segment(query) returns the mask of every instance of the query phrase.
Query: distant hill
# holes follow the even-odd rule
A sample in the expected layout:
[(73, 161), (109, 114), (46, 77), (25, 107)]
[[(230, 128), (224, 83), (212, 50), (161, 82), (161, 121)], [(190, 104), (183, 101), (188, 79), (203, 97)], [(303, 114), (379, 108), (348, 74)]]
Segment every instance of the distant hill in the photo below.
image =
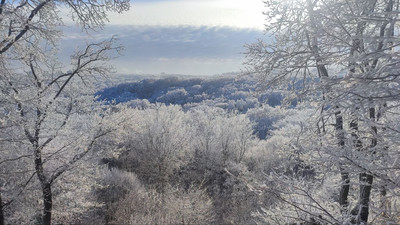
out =
[(282, 94), (279, 92), (259, 92), (258, 83), (255, 77), (247, 75), (222, 75), (211, 77), (191, 77), (177, 76), (153, 77), (141, 79), (137, 75), (132, 82), (125, 81), (117, 85), (111, 86), (103, 89), (97, 93), (100, 100), (113, 101), (117, 103), (125, 102), (129, 103), (134, 107), (142, 105), (144, 100), (149, 103), (179, 104), (185, 108), (189, 108), (201, 105), (215, 106), (229, 110), (234, 110), (245, 113), (248, 109), (257, 107), (261, 105), (266, 104), (273, 106), (279, 105), (282, 99)]

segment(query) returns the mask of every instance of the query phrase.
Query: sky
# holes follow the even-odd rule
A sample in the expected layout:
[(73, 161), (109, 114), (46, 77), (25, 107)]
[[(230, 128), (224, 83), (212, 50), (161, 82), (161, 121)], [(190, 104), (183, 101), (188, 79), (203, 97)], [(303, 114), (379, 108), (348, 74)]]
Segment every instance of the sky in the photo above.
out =
[(155, 74), (210, 75), (233, 72), (237, 72), (243, 69), (245, 43), (251, 43), (262, 37), (265, 19), (262, 13), (265, 9), (262, 0), (136, 0), (131, 2), (131, 10), (122, 14), (113, 13), (109, 15), (109, 22), (102, 31), (90, 34), (82, 33), (74, 26), (72, 21), (65, 21), (68, 26), (64, 32), (64, 39), (61, 45), (62, 52), (67, 52), (86, 42), (108, 38), (114, 35), (125, 48), (122, 56), (112, 61), (119, 74)]

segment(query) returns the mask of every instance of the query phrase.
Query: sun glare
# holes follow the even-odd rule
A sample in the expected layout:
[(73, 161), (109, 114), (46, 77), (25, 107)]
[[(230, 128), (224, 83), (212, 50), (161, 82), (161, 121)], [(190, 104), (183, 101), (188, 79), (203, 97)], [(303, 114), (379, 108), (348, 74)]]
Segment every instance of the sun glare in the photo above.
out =
[(233, 26), (248, 27), (253, 27), (262, 28), (263, 26), (264, 17), (262, 13), (265, 7), (263, 1), (255, 0), (218, 0), (215, 1), (219, 8), (227, 10), (232, 10), (234, 14), (235, 19), (231, 22)]

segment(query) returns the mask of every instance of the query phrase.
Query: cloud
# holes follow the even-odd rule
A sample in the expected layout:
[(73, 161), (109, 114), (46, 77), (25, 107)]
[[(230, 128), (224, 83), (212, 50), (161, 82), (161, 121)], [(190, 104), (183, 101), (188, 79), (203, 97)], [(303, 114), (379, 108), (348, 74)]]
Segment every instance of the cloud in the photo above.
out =
[(242, 68), (242, 58), (232, 58), (228, 59), (216, 58), (152, 58), (154, 59), (141, 60), (143, 59), (133, 60), (116, 60), (112, 62), (116, 67), (120, 74), (149, 74), (156, 75), (164, 73), (167, 74), (194, 75), (212, 75), (240, 71)]
[(243, 59), (244, 44), (254, 42), (258, 38), (262, 37), (262, 32), (264, 20), (262, 13), (265, 9), (262, 0), (136, 0), (131, 4), (132, 8), (129, 12), (118, 14), (114, 13), (109, 16), (110, 22), (103, 31), (84, 33), (68, 19), (66, 10), (61, 11), (67, 25), (64, 30), (65, 35), (60, 46), (61, 52), (60, 57), (61, 61), (67, 62), (74, 49), (81, 47), (88, 43), (103, 40), (115, 36), (119, 38), (119, 42), (126, 48), (123, 56), (113, 61), (120, 73), (169, 73), (190, 74), (194, 75), (223, 73), (240, 70)]
[[(109, 13), (110, 24), (115, 25), (155, 26), (226, 26), (240, 28), (249, 28), (262, 30), (264, 28), (265, 16), (261, 13), (266, 10), (262, 0), (168, 0), (158, 1), (152, 0), (137, 0), (132, 2), (130, 10), (121, 14), (117, 13)], [(69, 15), (65, 9), (61, 11), (64, 16), (64, 22), (69, 25), (74, 24), (72, 20), (65, 15)]]
[(244, 29), (228, 27), (218, 27), (168, 26), (170, 27), (156, 26), (109, 25), (103, 31), (90, 34), (86, 37), (79, 35), (79, 30), (71, 28), (64, 30), (65, 37), (61, 43), (61, 48), (64, 56), (80, 46), (88, 42), (105, 39), (114, 36), (118, 37), (118, 40), (125, 48), (123, 56), (112, 62), (117, 65), (119, 73), (157, 73), (172, 73), (198, 75), (222, 73), (236, 71), (240, 70), (243, 59), (244, 44), (253, 42), (262, 36), (262, 32), (256, 29)]
[(185, 58), (193, 58), (212, 57), (214, 58), (237, 57), (244, 51), (243, 44), (254, 42), (257, 37), (261, 36), (261, 32), (257, 30), (245, 29), (234, 29), (227, 27), (131, 27), (119, 28), (115, 27), (116, 30), (124, 30), (120, 37), (120, 41), (126, 46), (126, 55), (133, 58), (139, 57), (142, 58), (146, 57)]

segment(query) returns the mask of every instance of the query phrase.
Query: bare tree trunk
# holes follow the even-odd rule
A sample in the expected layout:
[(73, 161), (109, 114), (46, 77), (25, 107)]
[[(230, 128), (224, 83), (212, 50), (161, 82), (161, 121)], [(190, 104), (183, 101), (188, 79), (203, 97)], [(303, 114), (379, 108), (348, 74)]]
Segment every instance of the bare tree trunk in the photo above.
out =
[(4, 225), (5, 224), (4, 221), (4, 217), (3, 206), (2, 202), (1, 191), (0, 192), (0, 225)]
[[(317, 65), (317, 69), (319, 78), (328, 78), (329, 76), (328, 71), (325, 66), (322, 62), (319, 52), (318, 40), (316, 36), (310, 36), (309, 37), (307, 33), (308, 45), (309, 49), (312, 51), (315, 58), (315, 64)], [(341, 207), (342, 214), (347, 214), (348, 209), (348, 197), (350, 186), (350, 182), (349, 173), (345, 169), (341, 167), (340, 169), (342, 182), (340, 189), (339, 203)], [(343, 148), (345, 144), (345, 140), (343, 126), (343, 118), (339, 106), (335, 106), (336, 110), (335, 115), (336, 122), (335, 126), (336, 138), (337, 138), (339, 147)], [(318, 20), (314, 16), (314, 8), (316, 2), (312, 3), (309, 0), (307, 7), (308, 12), (310, 16), (310, 22), (314, 28), (318, 28)], [(323, 97), (325, 101), (325, 92)]]
[[(347, 213), (349, 203), (348, 202), (348, 197), (350, 186), (350, 182), (349, 173), (342, 168), (341, 169), (341, 177), (342, 181), (340, 190), (339, 203), (340, 204), (342, 213)], [(339, 146), (343, 148), (345, 144), (344, 138), (343, 123), (343, 118), (340, 111), (337, 111), (335, 114), (336, 121), (335, 128), (336, 132), (336, 136), (339, 142)]]
[(44, 173), (43, 164), (42, 160), (41, 149), (38, 145), (36, 140), (36, 142), (34, 142), (35, 150), (35, 169), (39, 180), (41, 185), (43, 198), (43, 207), (42, 224), (45, 225), (51, 225), (52, 203), (52, 199), (51, 182), (48, 181)]
[(350, 186), (350, 182), (349, 173), (345, 172), (341, 172), (341, 176), (342, 182), (340, 190), (339, 203), (340, 204), (342, 213), (346, 213), (347, 212), (348, 202), (348, 197)]
[[(355, 217), (356, 215), (355, 220), (356, 224), (367, 224), (368, 220), (369, 212), (369, 204), (372, 187), (373, 180), (373, 176), (372, 175), (365, 172), (359, 174), (360, 189), (359, 200), (358, 204), (355, 209), (352, 210), (352, 213)], [(377, 129), (375, 125), (371, 127), (372, 132), (371, 149), (375, 148), (377, 145), (377, 141), (376, 137), (377, 133)], [(372, 107), (369, 110), (369, 117), (372, 122), (376, 122), (376, 114), (375, 109), (376, 108)], [(370, 153), (373, 154), (374, 151)]]
[[(342, 214), (347, 214), (348, 208), (348, 198), (350, 187), (350, 181), (349, 174), (344, 168), (340, 168), (342, 181), (340, 189), (339, 203), (341, 207)], [(308, 38), (308, 45), (310, 49), (313, 53), (317, 67), (318, 74), (320, 78), (325, 78), (329, 77), (328, 71), (325, 65), (320, 61), (322, 61), (319, 53), (318, 40), (316, 36), (311, 37), (307, 36)], [(343, 148), (345, 144), (345, 141), (343, 125), (343, 118), (339, 106), (335, 106), (336, 110), (335, 115), (336, 122), (335, 126), (336, 138), (337, 138), (339, 147)], [(308, 5), (308, 11), (310, 15), (310, 21), (313, 27), (317, 28), (318, 20), (314, 16), (314, 8), (316, 2), (312, 3), (309, 0)], [(325, 92), (323, 97), (325, 101)]]
[[(365, 173), (360, 173), (359, 177), (360, 185), (359, 207), (359, 218), (356, 223), (363, 223), (367, 224), (368, 220), (369, 210), (369, 205), (371, 190), (372, 189), (373, 177), (372, 175), (364, 172)], [(373, 148), (377, 146), (377, 141), (376, 137), (377, 133), (377, 129), (376, 126), (371, 126), (372, 134), (371, 148)], [(375, 122), (376, 116), (375, 108), (371, 107), (369, 110), (369, 117), (371, 121)]]
[(383, 210), (382, 215), (382, 217), (387, 219), (388, 217), (387, 212), (388, 206), (387, 208), (388, 203), (386, 199), (387, 191), (386, 192), (386, 187), (384, 184), (382, 187), (381, 185), (380, 192), (380, 204), (379, 208), (381, 208)]
[(51, 184), (49, 183), (45, 183), (42, 188), (44, 204), (43, 213), (42, 224), (45, 225), (49, 225), (51, 224), (52, 206), (52, 197)]
[(367, 224), (368, 220), (369, 212), (369, 203), (372, 186), (373, 180), (373, 176), (369, 174), (365, 173), (361, 173), (359, 179), (361, 184), (360, 187), (360, 192), (359, 213), (359, 218), (357, 222), (357, 224)]
[[(369, 209), (369, 202), (372, 185), (373, 180), (372, 176), (364, 172), (359, 174), (360, 190), (359, 201), (355, 208), (351, 210), (351, 213), (354, 217), (352, 222), (355, 222), (357, 225), (362, 223), (367, 224)], [(364, 21), (357, 24), (356, 34), (352, 41), (352, 46), (350, 51), (350, 55), (353, 56), (364, 50), (364, 43), (363, 39), (358, 38), (362, 36), (366, 27), (366, 22)], [(356, 150), (361, 151), (362, 144), (357, 134), (358, 128), (358, 121), (354, 117), (350, 123), (350, 128), (352, 131), (353, 143)], [(373, 12), (377, 1), (376, 0), (372, 0), (367, 3), (369, 5), (363, 10), (362, 15), (366, 15), (369, 13)], [(355, 68), (356, 66), (354, 62), (350, 62), (349, 66), (350, 70), (350, 73), (355, 73)]]
[[(373, 176), (364, 173), (360, 175), (360, 180), (361, 184), (360, 189), (360, 202), (361, 206), (360, 217), (361, 222), (367, 223), (368, 217), (369, 201), (373, 180)], [(383, 37), (387, 36), (391, 38), (394, 34), (394, 26), (390, 28), (390, 33), (385, 33), (387, 26), (392, 23), (392, 19), (387, 20), (389, 21), (383, 23), (380, 30), (380, 36)], [(379, 109), (377, 114), (375, 111), (375, 107), (371, 107), (369, 111), (369, 116), (372, 121), (378, 121), (382, 115), (382, 113)], [(381, 206), (383, 209), (386, 205), (386, 201), (385, 198), (387, 193), (386, 192), (386, 186), (382, 184), (380, 193), (381, 197)], [(374, 148), (377, 146), (377, 139), (376, 137), (377, 133), (377, 129), (376, 125), (371, 127), (373, 138), (372, 136), (371, 147)], [(392, 12), (394, 3), (393, 0), (389, 0), (386, 7), (385, 12)], [(377, 50), (381, 50), (384, 46), (383, 39), (378, 46)], [(375, 59), (372, 65), (372, 68), (376, 68), (379, 59)], [(385, 217), (386, 215), (384, 210), (382, 217)], [(386, 103), (382, 106), (386, 108)], [(376, 153), (375, 149), (373, 152)]]
[[(388, 205), (390, 205), (387, 200), (386, 198), (387, 192), (387, 188), (385, 183), (383, 182), (385, 181), (381, 181), (382, 183), (381, 187), (380, 188), (380, 205), (379, 207), (383, 210), (382, 215), (382, 217), (387, 218), (388, 218), (387, 210), (389, 209)], [(379, 107), (376, 118), (377, 122), (382, 118), (384, 109), (381, 108), (387, 108), (387, 104), (385, 102), (383, 105)], [(388, 150), (388, 146), (383, 146), (383, 148), (386, 152)], [(384, 131), (387, 129), (384, 127), (383, 126), (382, 131)]]

